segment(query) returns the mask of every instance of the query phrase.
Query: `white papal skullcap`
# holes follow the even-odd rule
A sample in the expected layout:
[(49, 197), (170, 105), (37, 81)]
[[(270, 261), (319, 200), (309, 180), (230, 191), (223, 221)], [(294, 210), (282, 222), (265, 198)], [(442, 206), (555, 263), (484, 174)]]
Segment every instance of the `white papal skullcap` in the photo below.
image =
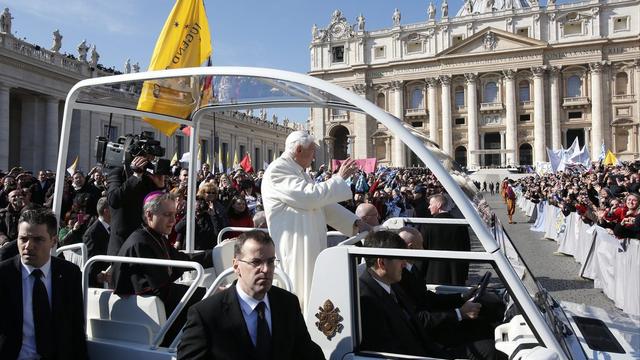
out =
[(310, 134), (306, 131), (295, 131), (290, 133), (286, 139), (285, 144), (285, 149), (289, 149), (295, 144), (301, 144), (304, 146), (308, 146), (311, 142), (315, 142), (314, 136)]

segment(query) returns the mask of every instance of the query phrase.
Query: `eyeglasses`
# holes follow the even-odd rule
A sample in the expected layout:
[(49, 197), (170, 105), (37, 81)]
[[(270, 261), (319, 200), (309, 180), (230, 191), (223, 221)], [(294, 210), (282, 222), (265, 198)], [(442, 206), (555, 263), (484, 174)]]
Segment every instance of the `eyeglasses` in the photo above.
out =
[(256, 259), (249, 261), (238, 259), (235, 260), (248, 264), (254, 268), (262, 268), (266, 264), (268, 268), (272, 268), (276, 266), (279, 262), (279, 260), (274, 258), (271, 258), (266, 260)]

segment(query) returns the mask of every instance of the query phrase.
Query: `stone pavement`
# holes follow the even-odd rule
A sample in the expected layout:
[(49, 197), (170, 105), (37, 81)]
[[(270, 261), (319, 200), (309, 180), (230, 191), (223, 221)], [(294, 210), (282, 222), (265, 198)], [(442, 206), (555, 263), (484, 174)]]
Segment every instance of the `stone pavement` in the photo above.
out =
[(554, 255), (558, 247), (558, 242), (541, 238), (544, 234), (528, 230), (532, 224), (528, 222), (528, 217), (518, 208), (513, 218), (516, 224), (508, 224), (505, 204), (499, 196), (491, 196), (487, 191), (484, 196), (495, 213), (500, 220), (530, 269), (540, 282), (557, 301), (567, 301), (599, 307), (610, 313), (623, 314), (621, 310), (615, 307), (614, 302), (604, 295), (601, 290), (593, 288), (593, 281), (578, 277), (580, 266), (572, 256)]

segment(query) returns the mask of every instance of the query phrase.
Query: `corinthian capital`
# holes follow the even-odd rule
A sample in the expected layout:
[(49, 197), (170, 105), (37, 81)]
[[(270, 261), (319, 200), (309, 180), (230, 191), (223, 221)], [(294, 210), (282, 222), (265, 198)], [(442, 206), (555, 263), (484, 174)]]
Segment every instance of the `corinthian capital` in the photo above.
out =
[(367, 84), (357, 83), (352, 86), (352, 91), (357, 94), (360, 95), (365, 95), (368, 87)]
[(515, 70), (511, 69), (507, 69), (502, 71), (503, 75), (505, 78), (506, 79), (511, 80), (515, 78), (516, 72)]
[(438, 84), (438, 78), (426, 78), (425, 81), (427, 85), (428, 88), (435, 88)]
[(534, 76), (535, 77), (540, 78), (538, 77), (543, 77), (547, 69), (547, 67), (545, 66), (540, 66), (538, 67), (532, 67), (531, 70)]
[(398, 90), (402, 89), (403, 83), (402, 81), (398, 80), (394, 80), (389, 83), (390, 88), (393, 90)]
[(449, 86), (451, 82), (451, 76), (449, 75), (441, 75), (439, 78), (440, 83), (443, 85)]
[(467, 83), (475, 83), (475, 82), (477, 78), (477, 74), (473, 73), (465, 73), (464, 76), (466, 80)]
[(589, 64), (590, 70), (594, 73), (601, 73), (606, 69), (607, 63), (605, 62), (595, 62)]
[(561, 67), (559, 66), (550, 66), (549, 69), (550, 74), (555, 76), (561, 73)]

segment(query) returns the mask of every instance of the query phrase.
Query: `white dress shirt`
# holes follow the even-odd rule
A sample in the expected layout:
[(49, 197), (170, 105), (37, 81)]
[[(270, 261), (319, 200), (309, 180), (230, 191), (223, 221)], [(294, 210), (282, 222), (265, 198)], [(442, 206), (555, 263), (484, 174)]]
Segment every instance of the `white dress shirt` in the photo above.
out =
[(99, 215), (98, 219), (107, 232), (109, 235), (110, 233), (110, 224), (106, 223), (101, 215), (100, 217)]
[(257, 300), (247, 294), (236, 284), (235, 288), (239, 297), (239, 302), (246, 325), (253, 344), (256, 345), (257, 339), (257, 326), (258, 314), (256, 308), (261, 301), (265, 303), (265, 317), (267, 321), (270, 333), (272, 333), (272, 325), (270, 305), (267, 293), (262, 300)]
[[(23, 321), (22, 331), (23, 333), (22, 346), (18, 358), (20, 360), (25, 360), (40, 359), (36, 349), (36, 344), (34, 322), (32, 305), (34, 278), (31, 273), (35, 268), (21, 262), (22, 288), (22, 299)], [(47, 291), (50, 307), (52, 303), (52, 289), (51, 258), (40, 268), (43, 274), (42, 280)]]

